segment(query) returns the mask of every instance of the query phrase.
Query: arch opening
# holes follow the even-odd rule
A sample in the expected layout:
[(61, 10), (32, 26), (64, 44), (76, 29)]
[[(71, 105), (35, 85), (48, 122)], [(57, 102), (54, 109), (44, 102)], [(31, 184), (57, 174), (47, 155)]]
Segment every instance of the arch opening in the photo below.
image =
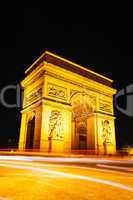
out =
[(27, 134), (26, 139), (26, 150), (32, 150), (34, 145), (34, 137), (35, 123), (35, 116), (31, 119), (29, 119), (27, 127), (27, 132), (26, 136)]
[(72, 128), (73, 126), (72, 135), (72, 151), (77, 151), (83, 153), (87, 152), (87, 149), (88, 151), (90, 147), (89, 144), (89, 140), (91, 140), (89, 133), (90, 129), (88, 119), (94, 113), (96, 104), (92, 98), (87, 94), (83, 92), (74, 94), (71, 100), (72, 110)]

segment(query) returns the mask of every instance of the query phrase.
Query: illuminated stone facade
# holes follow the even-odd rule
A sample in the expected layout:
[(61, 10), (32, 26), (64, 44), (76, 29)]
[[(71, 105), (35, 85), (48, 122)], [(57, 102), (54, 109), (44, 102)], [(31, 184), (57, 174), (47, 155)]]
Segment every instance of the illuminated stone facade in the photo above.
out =
[(117, 92), (112, 87), (112, 80), (60, 57), (49, 52), (45, 52), (26, 72), (26, 77), (21, 84), (24, 94), (21, 125), (19, 145), (19, 150), (25, 151), (30, 149), (35, 151), (48, 152), (85, 152), (99, 154), (114, 154), (116, 151), (115, 128), (114, 123), (115, 120), (113, 108), (113, 95)]

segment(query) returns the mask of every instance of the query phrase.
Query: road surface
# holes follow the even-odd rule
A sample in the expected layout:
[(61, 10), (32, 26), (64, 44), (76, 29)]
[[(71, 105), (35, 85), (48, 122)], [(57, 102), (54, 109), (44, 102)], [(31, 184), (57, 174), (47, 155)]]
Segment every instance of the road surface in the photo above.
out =
[(115, 160), (110, 160), (91, 158), (92, 159), (86, 158), (53, 158), (43, 157), (9, 156), (0, 156), (0, 200), (97, 200), (126, 200), (133, 200), (133, 161)]

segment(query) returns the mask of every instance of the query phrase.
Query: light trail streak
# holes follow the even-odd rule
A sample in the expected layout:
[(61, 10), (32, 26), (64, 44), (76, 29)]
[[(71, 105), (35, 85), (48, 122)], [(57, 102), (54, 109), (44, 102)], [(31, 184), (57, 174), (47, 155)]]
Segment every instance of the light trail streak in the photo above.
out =
[[(34, 166), (41, 167), (49, 167), (60, 168), (62, 167), (67, 168), (80, 169), (89, 170), (101, 172), (113, 173), (122, 175), (131, 176), (132, 178), (133, 174), (132, 173), (128, 173), (122, 172), (111, 170), (104, 169), (100, 169), (93, 167), (87, 167), (81, 166), (83, 167), (79, 166), (68, 165), (60, 164), (46, 164), (34, 163)], [(0, 161), (0, 163), (11, 164), (28, 165), (33, 166), (33, 165), (32, 161), (31, 163), (26, 162), (22, 162), (8, 161), (3, 161), (5, 162)], [(103, 166), (101, 165), (96, 165), (99, 166)]]
[(1, 167), (13, 168), (20, 169), (30, 170), (39, 172), (46, 173), (54, 175), (56, 175), (60, 176), (64, 178), (79, 179), (85, 181), (94, 182), (96, 183), (108, 185), (114, 187), (121, 189), (127, 190), (129, 191), (133, 191), (133, 187), (131, 187), (118, 183), (110, 181), (99, 179), (91, 177), (85, 176), (77, 175), (61, 172), (59, 172), (52, 170), (45, 169), (32, 167), (22, 166), (7, 164), (0, 164)]
[(53, 157), (55, 158), (51, 157), (47, 157), (31, 156), (0, 156), (0, 160), (12, 160), (33, 161), (40, 161), (53, 162), (57, 163), (55, 162), (70, 163), (98, 163), (112, 163), (129, 164), (133, 164), (133, 160), (110, 160), (99, 158), (101, 159), (93, 158), (67, 158)]
[(97, 164), (98, 168), (99, 167), (109, 168), (110, 170), (110, 168), (113, 169), (123, 170), (131, 172), (133, 172), (133, 168), (127, 167), (123, 167), (113, 166), (109, 165)]
[(24, 161), (31, 161), (32, 162), (33, 161), (32, 157), (20, 156), (0, 156), (0, 160), (11, 160)]

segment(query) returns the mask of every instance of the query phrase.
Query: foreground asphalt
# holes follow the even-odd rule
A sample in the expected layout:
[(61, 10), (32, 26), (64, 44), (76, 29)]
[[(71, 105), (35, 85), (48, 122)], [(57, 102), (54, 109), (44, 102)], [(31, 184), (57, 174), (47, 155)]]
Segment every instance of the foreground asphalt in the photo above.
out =
[(110, 160), (91, 158), (57, 158), (39, 157), (13, 156), (0, 156), (0, 200), (46, 200), (56, 200), (54, 199), (63, 200), (97, 200), (95, 199), (112, 200), (133, 199), (133, 161), (129, 160)]

